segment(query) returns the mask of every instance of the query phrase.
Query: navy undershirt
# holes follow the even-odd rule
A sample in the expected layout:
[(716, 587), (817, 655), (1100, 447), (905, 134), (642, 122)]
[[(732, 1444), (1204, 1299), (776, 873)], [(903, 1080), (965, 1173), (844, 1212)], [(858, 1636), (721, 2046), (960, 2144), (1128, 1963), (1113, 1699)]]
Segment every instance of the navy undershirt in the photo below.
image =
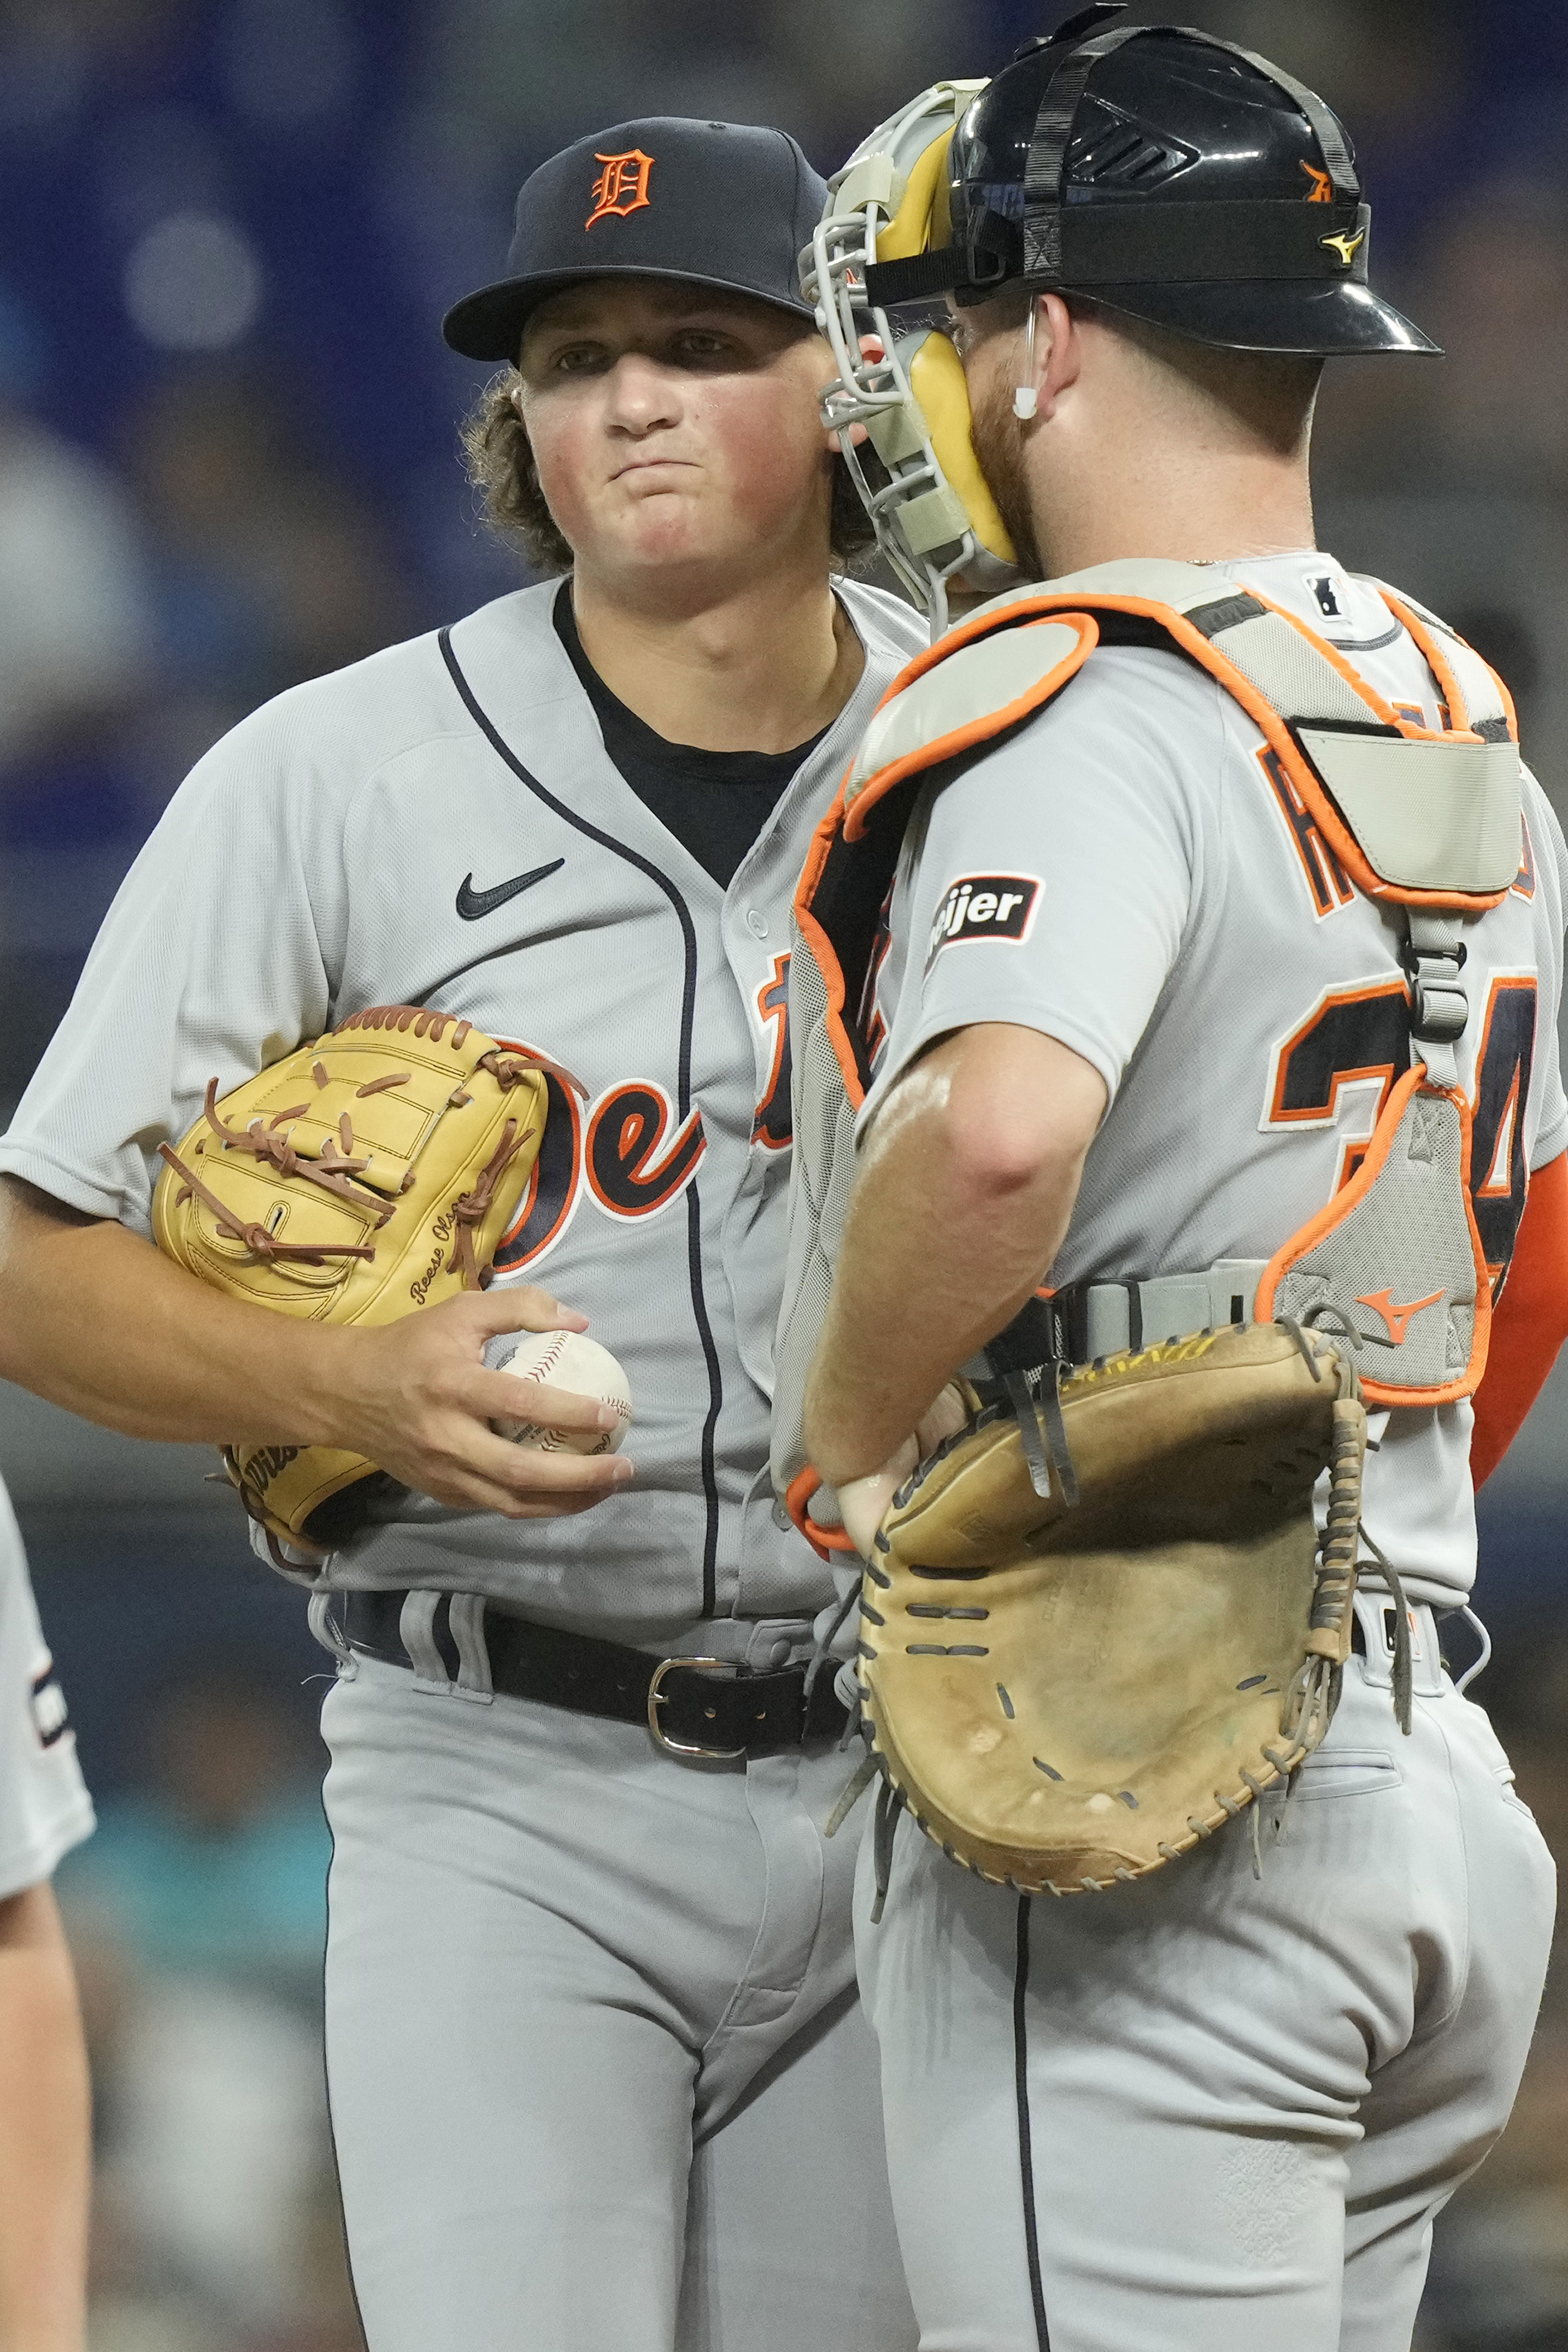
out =
[(568, 582), (563, 582), (553, 602), (553, 625), (599, 722), (609, 758), (626, 783), (723, 889), (727, 887), (796, 772), (826, 730), (784, 752), (716, 751), (677, 744), (659, 735), (613, 694), (588, 660), (578, 635)]

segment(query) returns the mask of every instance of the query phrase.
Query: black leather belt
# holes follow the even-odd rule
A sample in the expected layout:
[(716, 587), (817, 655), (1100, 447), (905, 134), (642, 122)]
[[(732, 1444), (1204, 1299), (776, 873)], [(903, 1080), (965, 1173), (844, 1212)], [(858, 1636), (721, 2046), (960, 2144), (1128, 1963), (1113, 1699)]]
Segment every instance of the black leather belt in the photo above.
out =
[[(825, 1661), (806, 1703), (805, 1666), (751, 1674), (722, 1661), (688, 1656), (659, 1660), (636, 1648), (537, 1624), (489, 1606), (484, 1612), (484, 1633), (494, 1689), (504, 1695), (647, 1727), (667, 1754), (710, 1759), (756, 1756), (840, 1736), (847, 1713), (834, 1693), (834, 1664)], [(334, 1596), (332, 1612), (349, 1647), (405, 1669), (415, 1664), (400, 1635), (405, 1591), (353, 1591)], [(438, 1601), (431, 1631), (437, 1649), (455, 1678), (460, 1661), (448, 1620), (448, 1596)]]

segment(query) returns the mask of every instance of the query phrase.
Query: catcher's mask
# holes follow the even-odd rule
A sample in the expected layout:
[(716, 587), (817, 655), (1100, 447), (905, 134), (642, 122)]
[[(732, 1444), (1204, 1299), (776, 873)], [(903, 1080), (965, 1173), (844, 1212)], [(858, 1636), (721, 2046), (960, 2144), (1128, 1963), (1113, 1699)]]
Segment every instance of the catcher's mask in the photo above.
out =
[[(881, 552), (906, 589), (931, 615), (933, 639), (946, 627), (946, 583), (960, 573), (975, 589), (997, 593), (1018, 580), (1015, 551), (974, 453), (963, 367), (947, 334), (929, 323), (898, 335), (866, 289), (878, 267), (943, 250), (949, 239), (949, 152), (959, 120), (987, 85), (971, 80), (935, 83), (874, 131), (830, 183), (826, 210), (801, 259), (802, 289), (833, 352), (838, 373), (822, 394), (823, 420), (840, 432), (842, 453), (870, 518)], [(879, 464), (879, 478), (850, 439), (849, 428), (860, 423)], [(866, 357), (859, 338), (869, 331), (880, 336), (881, 356)]]
[[(989, 83), (939, 83), (877, 129), (829, 184), (828, 208), (803, 263), (803, 287), (839, 364), (823, 405), (830, 425), (863, 424), (887, 478), (873, 481), (857, 453), (847, 452), (887, 560), (942, 629), (950, 579), (988, 593), (1011, 584), (1013, 551), (973, 454), (963, 369), (946, 340), (930, 326), (896, 338), (886, 315), (904, 303), (978, 305), (1006, 288), (1072, 293), (1215, 347), (1315, 356), (1438, 350), (1366, 282), (1370, 222), (1347, 136), (1325, 102), (1283, 70), (1237, 46), (1183, 26), (1114, 25), (1128, 0), (1094, 0), (1047, 37), (1032, 41)], [(879, 332), (886, 356), (868, 362), (858, 351), (861, 331)]]

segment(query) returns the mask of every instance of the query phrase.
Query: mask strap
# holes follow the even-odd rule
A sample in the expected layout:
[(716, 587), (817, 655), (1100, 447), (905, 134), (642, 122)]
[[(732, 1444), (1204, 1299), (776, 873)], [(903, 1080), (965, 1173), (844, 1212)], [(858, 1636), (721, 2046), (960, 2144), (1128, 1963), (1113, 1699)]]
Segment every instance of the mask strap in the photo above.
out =
[(1037, 298), (1031, 295), (1026, 333), (1025, 362), (1023, 378), (1015, 390), (1013, 406), (1015, 415), (1022, 420), (1032, 420), (1037, 415), (1037, 394), (1034, 382), (1035, 367), (1036, 324), (1038, 307)]

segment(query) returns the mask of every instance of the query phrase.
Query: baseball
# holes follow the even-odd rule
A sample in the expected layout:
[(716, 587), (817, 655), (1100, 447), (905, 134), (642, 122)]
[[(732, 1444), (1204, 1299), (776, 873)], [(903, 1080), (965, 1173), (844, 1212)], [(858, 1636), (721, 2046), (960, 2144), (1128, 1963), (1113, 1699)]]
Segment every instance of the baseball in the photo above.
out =
[(508, 1373), (521, 1381), (544, 1383), (594, 1398), (615, 1408), (620, 1417), (616, 1426), (601, 1432), (569, 1431), (544, 1426), (532, 1419), (497, 1420), (490, 1425), (504, 1438), (544, 1450), (595, 1454), (618, 1449), (633, 1415), (627, 1376), (613, 1354), (590, 1338), (566, 1331), (521, 1332), (494, 1340), (485, 1353), (489, 1368)]

